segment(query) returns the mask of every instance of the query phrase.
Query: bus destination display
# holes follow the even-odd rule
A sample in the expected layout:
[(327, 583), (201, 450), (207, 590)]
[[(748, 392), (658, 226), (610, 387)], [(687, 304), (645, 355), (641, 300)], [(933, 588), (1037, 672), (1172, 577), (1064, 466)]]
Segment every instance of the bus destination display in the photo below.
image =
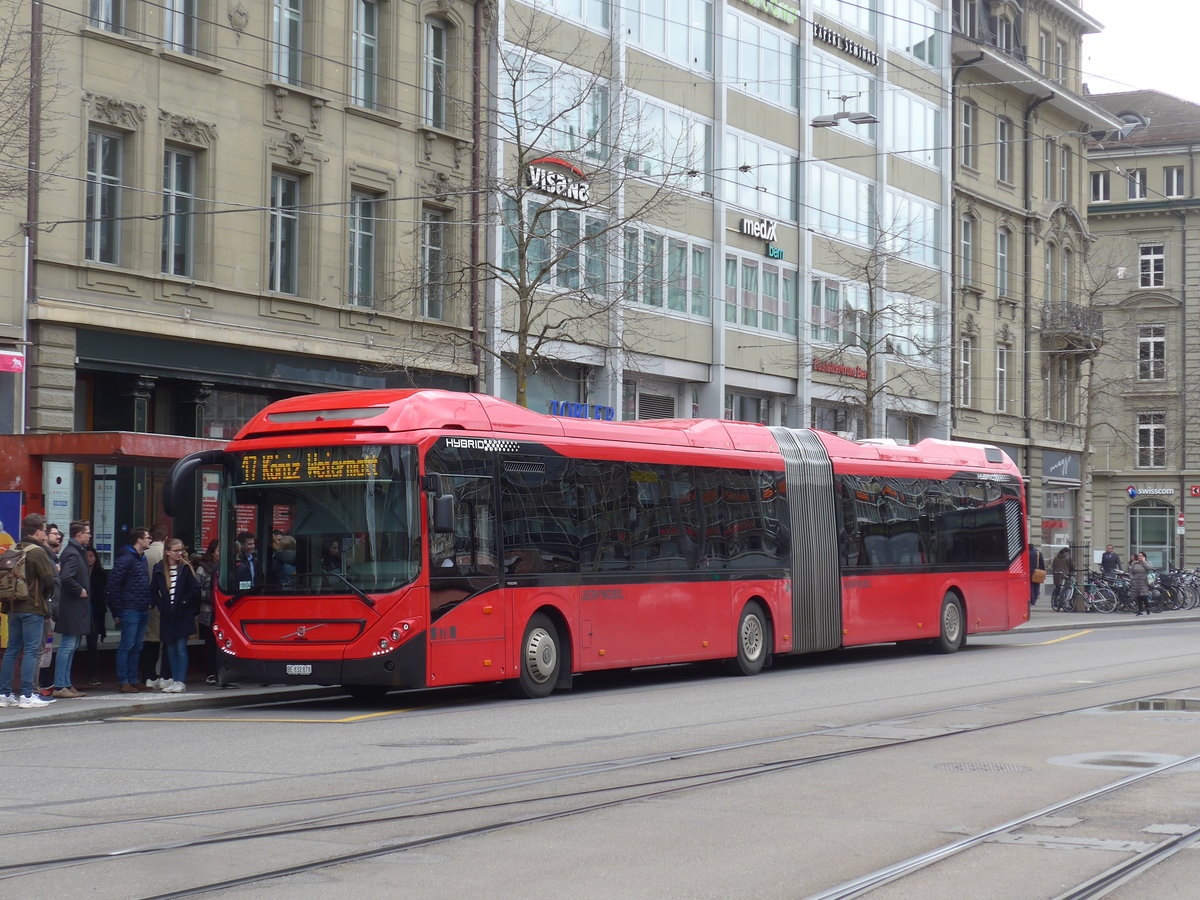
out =
[(331, 447), (327, 448), (279, 449), (240, 454), (238, 469), (239, 483), (244, 484), (271, 484), (275, 483), (362, 480), (375, 479), (381, 477), (378, 447)]

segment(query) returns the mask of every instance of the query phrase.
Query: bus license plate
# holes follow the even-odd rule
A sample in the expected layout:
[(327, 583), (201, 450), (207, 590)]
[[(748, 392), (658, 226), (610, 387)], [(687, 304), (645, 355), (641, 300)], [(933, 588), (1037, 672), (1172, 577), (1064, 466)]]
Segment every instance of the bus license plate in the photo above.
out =
[(287, 664), (285, 667), (285, 671), (287, 675), (311, 675), (313, 670), (312, 664)]

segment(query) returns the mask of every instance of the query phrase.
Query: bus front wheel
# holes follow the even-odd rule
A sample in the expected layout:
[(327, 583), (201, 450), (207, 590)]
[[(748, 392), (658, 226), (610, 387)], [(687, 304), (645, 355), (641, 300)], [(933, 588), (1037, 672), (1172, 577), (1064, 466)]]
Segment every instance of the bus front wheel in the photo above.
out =
[(758, 603), (752, 602), (746, 605), (740, 616), (736, 634), (737, 654), (728, 667), (731, 674), (746, 675), (756, 675), (763, 669), (768, 655), (768, 642), (769, 628), (765, 614)]
[(547, 616), (539, 613), (531, 617), (524, 634), (520, 649), (519, 674), (519, 694), (529, 698), (543, 698), (553, 693), (560, 676), (562, 655), (557, 628)]
[(948, 592), (943, 599), (939, 619), (940, 631), (939, 636), (931, 640), (931, 645), (934, 650), (941, 653), (953, 653), (962, 648), (966, 640), (966, 621), (962, 603), (958, 596), (952, 592)]

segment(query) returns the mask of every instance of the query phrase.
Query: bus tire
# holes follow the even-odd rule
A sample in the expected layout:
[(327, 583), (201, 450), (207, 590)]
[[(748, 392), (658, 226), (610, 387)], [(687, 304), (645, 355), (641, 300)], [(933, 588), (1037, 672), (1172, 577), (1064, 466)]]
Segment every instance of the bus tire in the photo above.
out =
[(743, 609), (739, 619), (735, 637), (737, 654), (729, 663), (727, 669), (731, 674), (748, 676), (758, 674), (764, 668), (769, 652), (768, 642), (769, 627), (763, 608), (756, 602), (749, 602)]
[(962, 648), (966, 641), (966, 622), (962, 602), (954, 592), (947, 592), (943, 599), (939, 616), (939, 636), (931, 640), (931, 648), (937, 652), (947, 654), (956, 652)]
[(520, 646), (519, 675), (516, 685), (519, 695), (534, 699), (547, 697), (553, 692), (559, 680), (563, 656), (557, 628), (546, 615), (539, 613), (531, 617), (527, 626)]

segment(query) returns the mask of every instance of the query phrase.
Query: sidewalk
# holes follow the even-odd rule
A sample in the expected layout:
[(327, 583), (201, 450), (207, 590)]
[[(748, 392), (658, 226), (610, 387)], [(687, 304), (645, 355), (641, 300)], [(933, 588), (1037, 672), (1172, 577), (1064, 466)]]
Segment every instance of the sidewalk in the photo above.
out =
[[(135, 695), (119, 693), (115, 682), (96, 686), (76, 685), (88, 694), (83, 699), (57, 700), (48, 707), (37, 709), (0, 708), (0, 730), (49, 723), (60, 724), (175, 711), (336, 696), (342, 692), (338, 687), (245, 685), (227, 688), (192, 682), (183, 694), (144, 691)], [(1018, 632), (1071, 631), (1111, 627), (1200, 621), (1200, 610), (1173, 611), (1139, 617), (1131, 613), (1064, 613), (1050, 610), (1048, 597), (1031, 610), (1031, 619), (1017, 628)]]
[(1167, 611), (1138, 617), (1134, 613), (1118, 612), (1109, 614), (1091, 613), (1057, 612), (1051, 609), (1049, 597), (1045, 596), (1032, 608), (1030, 621), (1015, 629), (1021, 632), (1076, 630), (1133, 625), (1150, 625), (1172, 622), (1200, 621), (1200, 609)]

